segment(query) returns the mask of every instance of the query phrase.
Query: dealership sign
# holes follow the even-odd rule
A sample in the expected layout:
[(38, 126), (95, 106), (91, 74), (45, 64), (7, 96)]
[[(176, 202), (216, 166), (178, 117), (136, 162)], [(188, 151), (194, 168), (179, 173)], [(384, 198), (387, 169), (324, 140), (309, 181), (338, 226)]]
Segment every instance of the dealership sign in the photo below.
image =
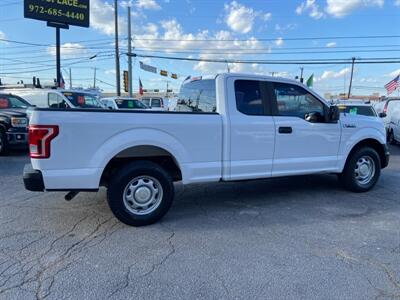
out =
[(89, 19), (90, 13), (89, 0), (24, 0), (24, 17), (56, 23), (84, 27), (89, 27)]

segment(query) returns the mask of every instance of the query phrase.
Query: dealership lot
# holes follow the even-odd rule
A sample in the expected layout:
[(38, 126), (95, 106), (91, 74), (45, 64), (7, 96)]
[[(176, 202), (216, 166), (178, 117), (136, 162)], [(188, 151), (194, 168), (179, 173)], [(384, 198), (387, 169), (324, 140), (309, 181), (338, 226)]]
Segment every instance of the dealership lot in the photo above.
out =
[(82, 193), (69, 203), (63, 199), (64, 193), (31, 193), (24, 190), (21, 177), (23, 165), (29, 161), (23, 152), (0, 158), (0, 299), (68, 299), (167, 298), (171, 299), (206, 298), (345, 299), (400, 299), (400, 147), (394, 145), (391, 149), (391, 161), (376, 188), (365, 194), (353, 194), (342, 189), (334, 176), (327, 175), (217, 184), (177, 186), (179, 193), (171, 210), (161, 223), (146, 227), (134, 228), (119, 223), (112, 215), (105, 201), (105, 189), (95, 193)]

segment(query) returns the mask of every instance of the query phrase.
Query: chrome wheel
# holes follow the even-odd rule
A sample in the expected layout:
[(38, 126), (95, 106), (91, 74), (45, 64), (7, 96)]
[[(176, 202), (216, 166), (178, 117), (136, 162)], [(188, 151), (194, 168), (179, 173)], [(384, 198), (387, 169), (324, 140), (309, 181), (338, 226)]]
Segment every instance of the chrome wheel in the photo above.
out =
[(374, 176), (376, 171), (375, 161), (369, 156), (363, 156), (357, 161), (356, 166), (354, 171), (355, 175), (355, 178), (359, 184), (364, 185), (365, 185), (369, 184), (371, 180)]
[(131, 212), (138, 215), (145, 215), (150, 213), (157, 209), (161, 202), (163, 197), (163, 189), (159, 181), (153, 177), (147, 176), (139, 176), (130, 181), (127, 185), (124, 190), (123, 197), (124, 204), (127, 209)]

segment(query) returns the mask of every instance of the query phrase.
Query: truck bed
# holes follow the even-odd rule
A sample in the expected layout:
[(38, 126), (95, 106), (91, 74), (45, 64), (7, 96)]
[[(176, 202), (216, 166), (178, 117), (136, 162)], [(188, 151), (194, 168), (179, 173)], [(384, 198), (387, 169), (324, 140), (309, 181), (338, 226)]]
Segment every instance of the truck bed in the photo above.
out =
[(83, 109), (51, 109), (35, 108), (31, 113), (30, 125), (59, 125), (59, 134), (51, 142), (51, 154), (49, 159), (32, 159), (32, 168), (41, 170), (46, 190), (97, 189), (104, 169), (113, 158), (129, 154), (130, 150), (144, 145), (165, 150), (170, 153), (181, 170), (184, 183), (211, 181), (216, 181), (221, 178), (222, 168), (222, 117), (216, 113), (197, 113), (150, 111), (142, 111)]

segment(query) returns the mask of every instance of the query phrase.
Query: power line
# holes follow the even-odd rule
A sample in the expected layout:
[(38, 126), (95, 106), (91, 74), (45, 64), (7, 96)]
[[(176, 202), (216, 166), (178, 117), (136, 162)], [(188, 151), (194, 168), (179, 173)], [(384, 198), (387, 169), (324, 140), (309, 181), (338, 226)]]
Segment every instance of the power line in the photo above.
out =
[[(145, 50), (140, 48), (136, 48), (135, 51), (143, 52), (164, 53), (168, 52), (172, 53), (185, 54), (228, 54), (240, 55), (242, 54), (257, 55), (281, 55), (304, 54), (320, 54), (343, 53), (357, 53), (355, 52), (364, 53), (387, 52), (399, 52), (399, 49), (390, 49), (384, 50), (386, 49), (370, 50), (348, 50), (326, 51), (308, 51), (286, 52), (271, 52), (265, 51), (261, 52), (258, 50), (237, 49), (242, 51), (237, 53), (220, 51), (214, 52), (204, 51), (206, 52), (192, 51), (173, 51), (169, 50), (165, 51), (157, 50), (158, 51), (150, 50)], [(223, 50), (225, 49), (220, 49)]]
[[(250, 64), (282, 64), (311, 65), (315, 64), (319, 65), (324, 64), (347, 64), (351, 63), (351, 59), (315, 59), (281, 60), (250, 60), (228, 59), (213, 59), (199, 58), (177, 57), (162, 56), (152, 55), (145, 55), (133, 53), (131, 54), (127, 53), (127, 55), (132, 55), (133, 57), (154, 58), (175, 60), (184, 61), (208, 62), (219, 63), (227, 63)], [(357, 64), (373, 64), (400, 63), (400, 58), (374, 58), (368, 59), (357, 58)]]
[[(313, 40), (320, 40), (355, 39), (370, 39), (393, 38), (399, 38), (400, 35), (371, 35), (369, 36), (341, 36), (319, 37), (308, 37), (286, 38), (280, 38), (284, 41), (292, 41)], [(229, 42), (248, 41), (252, 41), (252, 39), (172, 39), (150, 38), (134, 38), (131, 40), (144, 41), (163, 41), (180, 42), (184, 41), (189, 42)], [(278, 38), (254, 38), (254, 41), (274, 41)]]

